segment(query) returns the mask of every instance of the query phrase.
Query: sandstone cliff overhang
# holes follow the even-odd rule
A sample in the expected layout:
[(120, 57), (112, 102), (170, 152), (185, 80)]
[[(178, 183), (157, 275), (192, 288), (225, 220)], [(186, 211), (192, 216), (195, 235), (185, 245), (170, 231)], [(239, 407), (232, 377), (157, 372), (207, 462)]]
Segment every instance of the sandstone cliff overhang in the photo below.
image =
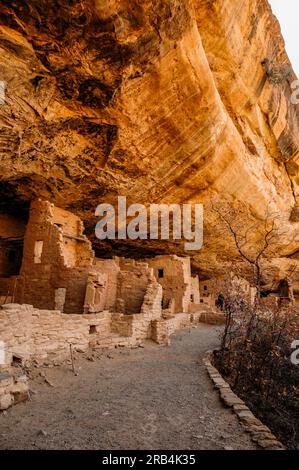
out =
[(25, 212), (30, 200), (40, 196), (83, 217), (87, 231), (98, 254), (128, 254), (135, 256), (172, 252), (180, 254), (182, 246), (169, 243), (121, 243), (101, 244), (94, 239), (94, 210), (99, 202), (114, 202), (119, 194), (126, 195), (130, 202), (201, 202), (205, 204), (205, 248), (193, 256), (193, 264), (206, 275), (237, 256), (232, 243), (218, 236), (208, 203), (213, 196), (247, 203), (258, 221), (262, 220), (268, 206), (279, 214), (288, 236), (282, 239), (276, 250), (276, 256), (286, 258), (298, 250), (298, 220), (294, 215), (298, 206), (299, 158), (298, 107), (290, 103), (291, 85), (295, 77), (288, 59), (278, 24), (266, 0), (246, 0), (242, 3), (231, 0), (121, 0), (58, 0), (54, 2), (43, 0), (19, 0), (12, 2), (2, 1), (0, 5), (0, 80), (5, 82), (5, 104), (0, 106), (0, 198), (2, 212)]

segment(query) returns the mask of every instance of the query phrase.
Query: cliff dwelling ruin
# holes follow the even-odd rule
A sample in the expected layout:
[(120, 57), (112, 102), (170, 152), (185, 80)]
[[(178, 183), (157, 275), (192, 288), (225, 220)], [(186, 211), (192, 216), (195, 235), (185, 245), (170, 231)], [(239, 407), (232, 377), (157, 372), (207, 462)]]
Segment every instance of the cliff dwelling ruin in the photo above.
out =
[[(114, 347), (118, 345), (134, 345), (149, 337), (159, 343), (167, 343), (171, 334), (177, 329), (199, 320), (202, 312), (198, 277), (191, 274), (190, 257), (183, 258), (173, 255), (164, 255), (141, 260), (117, 257), (110, 259), (100, 259), (95, 256), (91, 243), (83, 233), (83, 225), (80, 218), (43, 200), (36, 200), (31, 203), (28, 223), (20, 222), (15, 216), (3, 215), (1, 219), (0, 238), (1, 242), (1, 309), (0, 313), (1, 331), (1, 340), (5, 342), (7, 364), (17, 357), (25, 363), (34, 359), (43, 362), (68, 352), (70, 344), (82, 351), (88, 347)], [(210, 308), (210, 322), (223, 322), (222, 315)]]
[[(214, 324), (224, 323), (225, 317), (220, 305), (216, 282), (218, 278), (202, 281), (191, 272), (190, 257), (181, 257), (174, 255), (159, 255), (153, 258), (133, 259), (115, 256), (111, 259), (100, 259), (95, 256), (91, 243), (83, 233), (84, 227), (79, 217), (48, 202), (39, 199), (32, 202), (27, 223), (18, 219), (15, 215), (2, 214), (0, 230), (1, 287), (0, 308), (1, 340), (5, 343), (5, 363), (9, 364), (16, 359), (25, 364), (34, 360), (40, 363), (51, 361), (69, 354), (69, 345), (80, 351), (91, 348), (109, 348), (119, 346), (136, 346), (146, 339), (151, 339), (161, 344), (167, 344), (172, 333), (176, 330), (201, 321)], [(247, 281), (236, 278), (236, 282), (241, 282), (244, 296), (251, 303), (254, 299), (254, 290)], [(284, 298), (290, 296), (286, 281), (278, 284)]]
[[(279, 308), (299, 310), (299, 108), (291, 104), (292, 84), (296, 78), (286, 53), (277, 23), (266, 0), (224, 1), (171, 0), (109, 1), (20, 0), (0, 3), (0, 398), (0, 412), (30, 397), (26, 370), (71, 362), (74, 371), (73, 357), (104, 350), (141, 348), (145, 345), (168, 352), (174, 333), (184, 329), (198, 331), (203, 324), (221, 326), (227, 323), (228, 313), (225, 283), (229, 281), (232, 291), (241, 293), (241, 303), (255, 307), (257, 295), (266, 312)], [(266, 225), (268, 213), (278, 214), (280, 232), (268, 258), (261, 258), (261, 285), (248, 274), (254, 263), (244, 257), (224, 218), (218, 217), (213, 206), (214, 201), (239, 211), (237, 223), (245, 230), (249, 217), (256, 227), (251, 240), (254, 251), (259, 241), (255, 234)], [(126, 207), (143, 206), (146, 217), (144, 234), (150, 225), (157, 236), (126, 240), (119, 235), (123, 227), (115, 208), (118, 202)], [(105, 239), (97, 235), (96, 226), (104, 211), (100, 205), (113, 207), (113, 237)], [(167, 224), (166, 236), (158, 238), (165, 224), (158, 220), (159, 210), (150, 217), (150, 206), (177, 206)], [(194, 236), (194, 241), (174, 236), (175, 219)], [(190, 209), (189, 225), (183, 223), (186, 207), (197, 206), (194, 215)]]

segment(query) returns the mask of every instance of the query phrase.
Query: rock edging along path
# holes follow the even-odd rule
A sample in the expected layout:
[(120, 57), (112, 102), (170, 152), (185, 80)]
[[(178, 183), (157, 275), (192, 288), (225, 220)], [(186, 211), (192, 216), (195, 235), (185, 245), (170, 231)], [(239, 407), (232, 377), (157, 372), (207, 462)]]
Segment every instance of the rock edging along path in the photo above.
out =
[(222, 404), (207, 374), (203, 361), (206, 351), (219, 347), (219, 327), (203, 325), (183, 331), (173, 336), (169, 347), (161, 346), (151, 342), (144, 342), (143, 347), (131, 350), (123, 348), (102, 352), (98, 350), (90, 353), (92, 357), (76, 354), (75, 361), (78, 376), (74, 376), (70, 364), (48, 368), (34, 368), (30, 375), (31, 400), (17, 405), (0, 414), (0, 449), (122, 449), (205, 450), (258, 449), (232, 412)]
[(238, 417), (245, 430), (250, 434), (252, 440), (258, 444), (262, 448), (266, 450), (283, 450), (285, 449), (282, 443), (278, 441), (276, 437), (272, 434), (271, 430), (258, 419), (254, 415), (246, 405), (244, 401), (237, 396), (232, 390), (230, 386), (223, 378), (216, 368), (212, 365), (211, 361), (213, 352), (209, 351), (206, 355), (203, 361), (207, 369), (207, 371), (215, 387), (219, 390), (220, 396), (225, 405), (233, 410)]

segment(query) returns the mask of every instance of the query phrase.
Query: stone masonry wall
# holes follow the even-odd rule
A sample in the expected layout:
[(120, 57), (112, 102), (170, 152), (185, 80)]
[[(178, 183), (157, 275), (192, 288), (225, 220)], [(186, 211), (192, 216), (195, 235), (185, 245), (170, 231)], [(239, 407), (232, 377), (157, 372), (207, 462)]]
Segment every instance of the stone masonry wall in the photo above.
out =
[(94, 255), (89, 241), (82, 234), (83, 226), (79, 218), (68, 212), (56, 208), (48, 202), (36, 200), (31, 205), (29, 221), (25, 233), (23, 261), (15, 299), (19, 304), (31, 304), (38, 308), (52, 310), (56, 308), (55, 299), (57, 289), (65, 289), (65, 300), (60, 299), (60, 307), (66, 313), (82, 313), (84, 304), (88, 272), (94, 260)]
[(250, 304), (252, 305), (255, 299), (256, 289), (250, 285), (250, 284), (247, 280), (236, 275), (232, 272), (230, 272), (225, 275), (219, 276), (212, 279), (207, 280), (199, 282), (200, 301), (209, 306), (214, 308), (218, 295), (227, 289), (232, 289), (232, 293), (244, 299)]
[(29, 305), (8, 304), (0, 307), (0, 341), (4, 343), (5, 349), (5, 363), (7, 367), (13, 360), (25, 364), (29, 364), (33, 361), (39, 364), (50, 364), (54, 362), (58, 362), (70, 357), (70, 345), (77, 351), (83, 352), (90, 348), (112, 348), (120, 346), (133, 347), (139, 344), (146, 339), (151, 339), (160, 344), (168, 344), (170, 336), (177, 330), (190, 326), (190, 323), (197, 323), (202, 320), (200, 313), (190, 315), (186, 313), (176, 314), (169, 318), (162, 318), (161, 312), (162, 288), (159, 283), (153, 281), (148, 287), (140, 313), (132, 315), (114, 314), (107, 311), (96, 314), (80, 315), (62, 314), (58, 311), (38, 310)]
[(169, 305), (172, 300), (174, 301), (174, 309), (175, 313), (188, 312), (189, 305), (191, 300), (191, 277), (190, 258), (184, 258), (173, 255), (163, 255), (147, 260), (149, 266), (154, 268), (154, 275), (163, 288), (163, 309), (169, 308)]
[(24, 362), (35, 360), (40, 363), (50, 362), (55, 359), (62, 359), (69, 356), (71, 343), (75, 349), (82, 351), (88, 349), (90, 341), (97, 335), (110, 335), (110, 330), (111, 314), (108, 312), (92, 315), (69, 315), (62, 314), (58, 311), (38, 310), (29, 305), (8, 304), (0, 307), (0, 341), (4, 341), (5, 353), (5, 360), (6, 364), (10, 364), (13, 358), (18, 358)]
[(191, 316), (185, 313), (175, 314), (172, 318), (164, 319), (158, 319), (152, 322), (152, 338), (156, 343), (161, 344), (168, 344), (170, 336), (176, 331), (190, 326), (191, 322)]
[(111, 325), (112, 331), (126, 337), (131, 337), (137, 341), (145, 339), (150, 339), (152, 335), (152, 322), (157, 319), (161, 318), (162, 312), (162, 286), (153, 278), (149, 285), (147, 287), (140, 313), (131, 315), (119, 314), (113, 315)]
[(153, 278), (153, 270), (148, 267), (148, 264), (140, 262), (130, 266), (130, 270), (126, 271), (121, 270), (118, 276), (117, 299), (123, 303), (123, 313), (128, 314), (136, 314), (140, 313), (148, 285), (150, 284)]
[(191, 291), (192, 299), (191, 299), (193, 304), (197, 304), (197, 306), (200, 302), (200, 297), (199, 284), (199, 280), (198, 276), (195, 276), (191, 278)]
[(26, 375), (7, 372), (5, 371), (0, 373), (0, 411), (6, 410), (11, 406), (25, 400), (29, 399), (29, 386)]
[(117, 294), (117, 289), (118, 277), (120, 269), (116, 260), (112, 259), (103, 260), (96, 258), (94, 264), (90, 270), (88, 276), (84, 307), (84, 312), (98, 312), (104, 310), (109, 310), (114, 311), (115, 309)]

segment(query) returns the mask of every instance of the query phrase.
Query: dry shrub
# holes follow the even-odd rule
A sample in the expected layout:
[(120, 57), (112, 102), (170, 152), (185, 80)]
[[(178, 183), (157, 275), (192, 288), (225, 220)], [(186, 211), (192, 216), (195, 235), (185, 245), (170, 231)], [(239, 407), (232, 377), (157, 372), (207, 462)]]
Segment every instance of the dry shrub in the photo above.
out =
[(221, 349), (215, 353), (215, 365), (226, 378), (234, 390), (263, 422), (268, 425), (273, 432), (288, 448), (297, 449), (299, 442), (299, 366), (292, 364), (290, 357), (293, 351), (291, 346), (293, 341), (299, 338), (298, 315), (292, 306), (280, 306), (274, 303), (269, 306), (260, 298), (252, 305), (242, 297), (242, 293), (227, 285), (220, 289), (225, 298), (226, 325), (221, 340)]

